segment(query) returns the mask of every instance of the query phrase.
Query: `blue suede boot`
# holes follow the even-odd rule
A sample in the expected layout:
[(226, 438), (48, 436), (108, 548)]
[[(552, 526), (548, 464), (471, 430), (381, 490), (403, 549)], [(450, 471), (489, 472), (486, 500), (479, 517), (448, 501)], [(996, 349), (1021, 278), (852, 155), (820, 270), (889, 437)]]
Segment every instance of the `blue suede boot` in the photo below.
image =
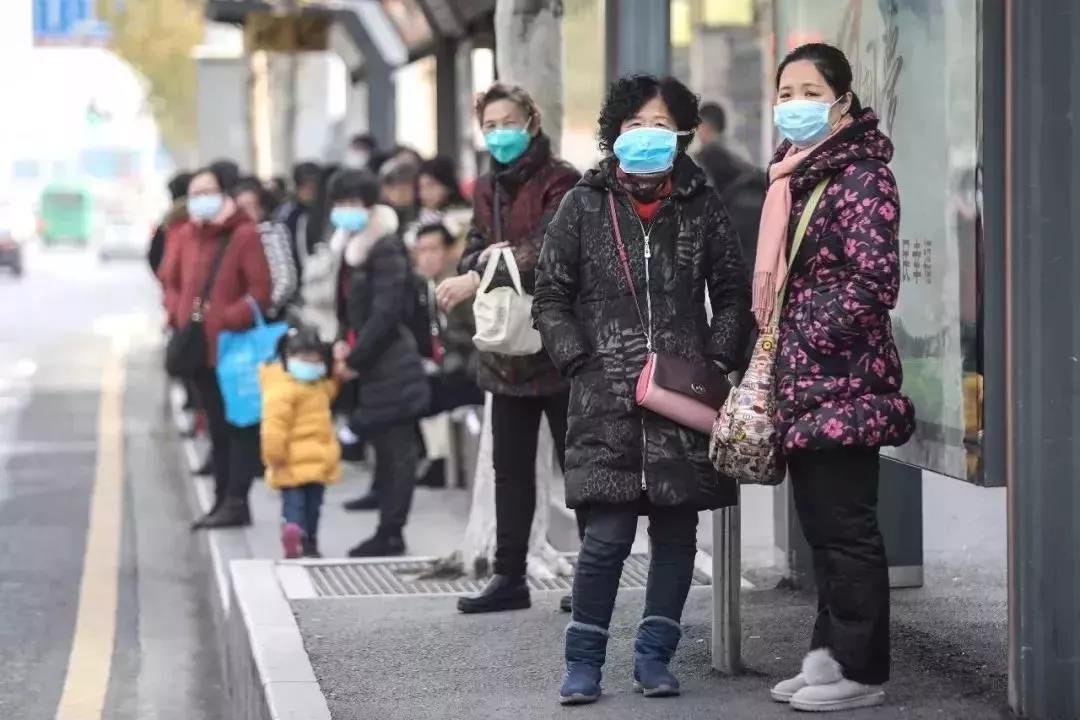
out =
[(681, 626), (678, 622), (661, 616), (648, 616), (643, 619), (639, 625), (634, 648), (634, 689), (648, 697), (660, 697), (675, 696), (680, 694), (679, 682), (668, 668), (682, 634)]
[(564, 705), (589, 704), (596, 701), (601, 695), (600, 683), (602, 667), (604, 663), (609, 632), (601, 627), (578, 622), (572, 622), (566, 627), (565, 638), (565, 654), (566, 666), (560, 691), (560, 703)]

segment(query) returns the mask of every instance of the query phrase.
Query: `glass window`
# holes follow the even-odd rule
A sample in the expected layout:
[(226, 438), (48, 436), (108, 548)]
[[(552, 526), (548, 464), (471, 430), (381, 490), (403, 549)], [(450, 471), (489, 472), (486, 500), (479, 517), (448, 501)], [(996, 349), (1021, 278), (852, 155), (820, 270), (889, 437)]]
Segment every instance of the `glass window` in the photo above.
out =
[(904, 363), (904, 388), (917, 405), (918, 431), (906, 446), (887, 452), (894, 458), (955, 477), (975, 479), (979, 472), (979, 440), (981, 436), (981, 374), (979, 268), (981, 264), (981, 139), (980, 135), (981, 77), (979, 62), (979, 0), (928, 3), (922, 0), (785, 0), (774, 5), (778, 57), (796, 45), (818, 38), (840, 46), (852, 61), (859, 98), (877, 111), (897, 150), (891, 165), (901, 191), (901, 299), (893, 316), (894, 332)]

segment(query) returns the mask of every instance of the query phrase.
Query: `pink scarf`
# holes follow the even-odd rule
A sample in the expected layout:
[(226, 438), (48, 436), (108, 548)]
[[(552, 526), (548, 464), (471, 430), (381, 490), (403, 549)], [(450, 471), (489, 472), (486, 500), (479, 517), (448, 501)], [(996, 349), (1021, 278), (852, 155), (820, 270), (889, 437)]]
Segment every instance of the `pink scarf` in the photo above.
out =
[(791, 175), (814, 150), (852, 122), (851, 117), (844, 117), (823, 141), (804, 149), (790, 148), (784, 158), (769, 167), (769, 186), (762, 210), (754, 268), (752, 310), (759, 327), (763, 329), (767, 326), (776, 308), (778, 290), (783, 284), (788, 271), (788, 261), (786, 249), (792, 205), (790, 186)]

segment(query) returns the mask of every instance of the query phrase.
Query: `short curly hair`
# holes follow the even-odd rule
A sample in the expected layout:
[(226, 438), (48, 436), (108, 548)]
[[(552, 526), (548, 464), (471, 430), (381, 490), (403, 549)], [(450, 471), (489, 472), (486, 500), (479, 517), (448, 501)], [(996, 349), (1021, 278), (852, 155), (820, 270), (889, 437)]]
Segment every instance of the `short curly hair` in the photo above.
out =
[[(701, 122), (699, 111), (699, 98), (685, 84), (673, 77), (658, 78), (652, 75), (636, 74), (615, 80), (610, 86), (598, 119), (598, 137), (600, 150), (609, 154), (620, 133), (622, 124), (649, 101), (659, 96), (668, 107), (679, 131), (695, 131)], [(679, 150), (685, 150), (692, 140), (692, 136), (681, 136), (679, 140)]]
[(474, 110), (478, 123), (483, 123), (483, 114), (489, 104), (500, 100), (509, 100), (519, 106), (529, 118), (530, 122), (534, 122), (539, 116), (538, 107), (529, 93), (520, 86), (497, 82), (475, 97)]

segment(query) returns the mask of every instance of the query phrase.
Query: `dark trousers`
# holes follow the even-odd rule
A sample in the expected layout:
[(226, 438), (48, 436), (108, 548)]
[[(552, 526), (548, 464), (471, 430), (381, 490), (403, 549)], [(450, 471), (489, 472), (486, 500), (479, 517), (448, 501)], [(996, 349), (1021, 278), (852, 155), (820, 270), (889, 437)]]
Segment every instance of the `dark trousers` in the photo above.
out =
[(370, 438), (375, 457), (373, 487), (378, 495), (380, 512), (379, 533), (385, 535), (400, 535), (407, 521), (416, 484), (416, 466), (419, 459), (419, 448), (414, 424), (410, 422), (393, 425)]
[[(597, 504), (589, 505), (585, 536), (576, 566), (573, 589), (572, 616), (574, 621), (607, 629), (610, 623), (624, 563), (629, 554), (635, 537), (641, 504), (637, 503), (621, 504)], [(692, 581), (696, 551), (698, 512), (691, 506), (657, 507), (652, 505), (649, 509), (650, 562), (643, 617), (658, 616), (680, 622), (683, 609)]]
[(200, 373), (193, 380), (199, 403), (206, 415), (212, 450), (215, 486), (215, 508), (227, 498), (234, 498), (246, 501), (254, 479), (263, 473), (260, 449), (259, 426), (238, 427), (226, 421), (223, 401), (215, 372), (211, 369)]
[(551, 430), (560, 466), (564, 465), (569, 393), (537, 397), (520, 397), (494, 394), (492, 405), (493, 460), (495, 480), (496, 522), (496, 545), (494, 568), (496, 574), (519, 576), (525, 574), (529, 535), (535, 510), (536, 480), (535, 472), (540, 418), (546, 416)]
[(282, 514), (284, 522), (297, 524), (301, 527), (306, 538), (314, 541), (317, 537), (318, 527), (325, 490), (325, 486), (319, 483), (309, 483), (297, 487), (285, 488), (281, 491), (282, 506)]
[(842, 667), (846, 678), (864, 684), (877, 685), (888, 681), (890, 668), (889, 624), (890, 608), (888, 568), (884, 545), (877, 518), (879, 457), (877, 449), (854, 448), (825, 451), (795, 453), (788, 460), (796, 509), (806, 538), (812, 550), (818, 597), (818, 612), (811, 643), (812, 649), (829, 648)]

